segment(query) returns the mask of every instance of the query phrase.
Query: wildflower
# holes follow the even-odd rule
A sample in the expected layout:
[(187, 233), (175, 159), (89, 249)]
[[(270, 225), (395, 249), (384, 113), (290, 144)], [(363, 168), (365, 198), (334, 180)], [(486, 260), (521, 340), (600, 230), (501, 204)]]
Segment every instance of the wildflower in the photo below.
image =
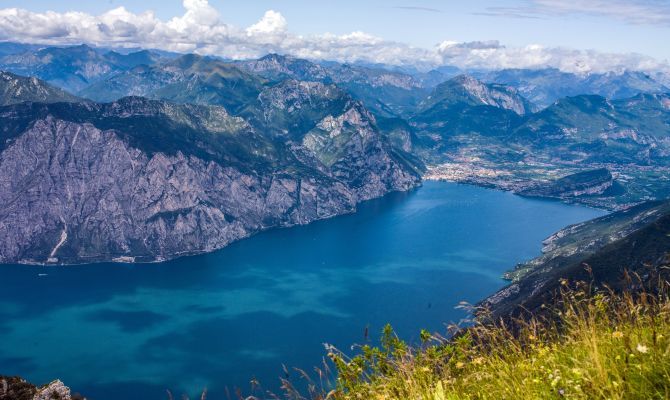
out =
[(474, 359), (473, 362), (476, 365), (480, 365), (484, 363), (484, 358), (482, 357), (478, 357)]
[(465, 364), (464, 363), (459, 361), (459, 362), (456, 363), (456, 367), (457, 369), (461, 369), (464, 368)]
[(640, 344), (638, 344), (636, 348), (637, 351), (644, 354), (648, 352), (648, 347), (644, 345)]
[(616, 339), (618, 339), (623, 338), (624, 334), (622, 332), (618, 331), (614, 331), (612, 334), (612, 337)]

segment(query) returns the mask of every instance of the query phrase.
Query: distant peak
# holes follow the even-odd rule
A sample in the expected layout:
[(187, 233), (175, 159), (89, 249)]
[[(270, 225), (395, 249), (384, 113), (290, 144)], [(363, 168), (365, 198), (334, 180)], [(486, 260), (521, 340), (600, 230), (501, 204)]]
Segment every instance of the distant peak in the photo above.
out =
[(270, 61), (280, 63), (284, 63), (295, 60), (293, 57), (288, 56), (275, 53), (270, 53), (258, 59), (260, 61)]

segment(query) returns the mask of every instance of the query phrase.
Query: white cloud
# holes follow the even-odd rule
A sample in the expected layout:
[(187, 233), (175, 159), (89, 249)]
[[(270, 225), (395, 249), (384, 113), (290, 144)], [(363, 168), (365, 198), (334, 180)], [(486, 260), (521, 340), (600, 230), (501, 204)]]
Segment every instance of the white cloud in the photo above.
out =
[(535, 44), (522, 47), (506, 47), (495, 41), (462, 43), (446, 41), (437, 46), (437, 51), (441, 56), (446, 64), (458, 66), (464, 68), (479, 68), (486, 69), (492, 66), (496, 68), (535, 68), (554, 67), (567, 72), (582, 73), (631, 70), (650, 71), (668, 71), (668, 65), (653, 58), (638, 54), (627, 54), (605, 53), (592, 50), (579, 50), (557, 47), (546, 47)]
[(280, 33), (283, 34), (287, 32), (287, 23), (284, 17), (280, 13), (273, 10), (268, 10), (258, 22), (250, 26), (246, 30), (247, 34), (252, 36), (255, 35), (271, 35)]
[[(411, 65), (425, 68), (445, 64), (466, 68), (532, 68), (555, 67), (572, 72), (584, 72), (629, 69), (646, 70), (668, 70), (667, 65), (651, 58), (636, 54), (612, 54), (532, 45), (524, 47), (505, 47), (496, 41), (462, 42), (444, 41), (432, 49), (419, 48), (373, 36), (363, 32), (354, 32), (344, 35), (325, 34), (304, 37), (290, 32), (285, 18), (278, 11), (268, 10), (258, 22), (244, 29), (224, 23), (218, 11), (205, 0), (183, 0), (184, 14), (166, 21), (158, 19), (152, 11), (136, 14), (120, 7), (96, 16), (79, 12), (58, 13), (54, 12), (37, 13), (15, 8), (0, 9), (0, 40), (62, 45), (66, 44), (89, 43), (101, 46), (141, 47), (181, 52), (193, 52), (232, 58), (255, 58), (272, 51), (312, 59), (325, 59), (344, 62), (368, 62), (398, 65)], [(536, 0), (548, 6), (557, 0)], [(571, 4), (577, 0), (567, 0)]]
[(499, 6), (487, 8), (487, 11), (480, 14), (514, 17), (569, 16), (576, 15), (588, 15), (614, 18), (634, 24), (642, 24), (670, 26), (670, 3), (666, 0), (590, 0), (586, 1), (580, 0), (526, 0), (522, 6), (510, 7), (503, 7)]

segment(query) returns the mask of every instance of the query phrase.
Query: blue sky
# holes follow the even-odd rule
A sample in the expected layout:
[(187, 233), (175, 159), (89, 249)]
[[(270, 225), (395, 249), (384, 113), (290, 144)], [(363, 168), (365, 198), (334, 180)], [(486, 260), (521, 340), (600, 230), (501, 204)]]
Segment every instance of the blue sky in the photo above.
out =
[[(341, 0), (334, 2), (295, 0), (270, 1), (266, 0), (243, 1), (209, 0), (207, 5), (217, 12), (220, 23), (243, 29), (257, 23), (269, 9), (279, 13), (286, 25), (285, 30), (296, 36), (304, 35), (313, 36), (328, 33), (343, 35), (358, 31), (389, 41), (430, 49), (443, 42), (467, 42), (496, 40), (507, 47), (521, 47), (536, 43), (550, 48), (561, 47), (585, 50), (590, 49), (606, 53), (641, 53), (661, 61), (670, 59), (670, 47), (665, 43), (670, 36), (670, 1), (662, 0), (523, 0), (417, 1)], [(129, 12), (137, 15), (150, 9), (159, 20), (166, 21), (185, 14), (183, 0), (99, 0), (89, 1), (59, 0), (2, 0), (0, 8), (20, 8), (41, 14), (49, 10), (64, 13), (68, 11), (80, 11), (94, 16), (122, 6)], [(287, 44), (279, 45), (274, 38), (271, 45), (285, 51)], [(239, 48), (239, 40), (234, 40), (238, 46), (235, 54), (246, 54)], [(304, 54), (324, 54), (324, 48), (317, 52), (311, 51)], [(18, 33), (9, 32), (4, 39), (10, 39)], [(0, 34), (2, 31), (2, 18), (0, 14)]]

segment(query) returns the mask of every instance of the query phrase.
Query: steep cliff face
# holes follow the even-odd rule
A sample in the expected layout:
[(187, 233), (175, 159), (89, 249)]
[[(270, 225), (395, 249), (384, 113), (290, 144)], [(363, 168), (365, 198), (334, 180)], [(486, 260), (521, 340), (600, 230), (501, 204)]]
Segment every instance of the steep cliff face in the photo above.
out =
[[(419, 177), (391, 155), (373, 125), (358, 125), (339, 115), (351, 136), (330, 166), (321, 162), (319, 151), (307, 147), (264, 138), (235, 117), (229, 117), (229, 123), (216, 125), (212, 121), (222, 121), (223, 108), (214, 107), (179, 106), (136, 98), (106, 105), (39, 106), (18, 106), (0, 112), (7, 125), (15, 128), (13, 135), (5, 135), (4, 148), (0, 157), (0, 237), (6, 238), (0, 245), (0, 262), (51, 263), (77, 263), (107, 261), (156, 261), (219, 249), (234, 241), (270, 227), (291, 226), (354, 211), (357, 202), (379, 196), (394, 190), (405, 190), (419, 184)], [(28, 122), (15, 122), (27, 116), (37, 116)]]

